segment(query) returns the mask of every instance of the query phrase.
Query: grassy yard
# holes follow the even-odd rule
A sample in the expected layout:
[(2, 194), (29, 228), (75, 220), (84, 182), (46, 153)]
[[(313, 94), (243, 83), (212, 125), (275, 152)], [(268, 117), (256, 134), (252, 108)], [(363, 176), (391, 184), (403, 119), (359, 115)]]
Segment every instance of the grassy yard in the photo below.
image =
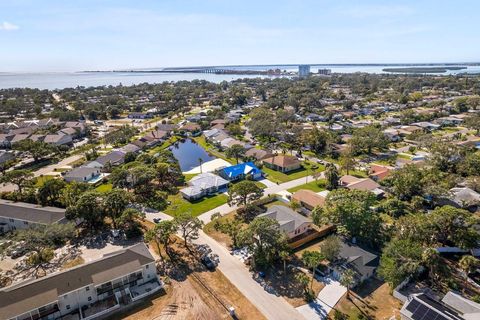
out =
[(99, 192), (104, 193), (108, 192), (112, 190), (113, 186), (112, 184), (102, 184), (98, 186), (95, 190)]
[(198, 174), (183, 174), (185, 178), (185, 181), (189, 181)]
[[(358, 319), (361, 314), (370, 319), (380, 319), (384, 320), (391, 319), (392, 316), (399, 317), (399, 311), (401, 307), (401, 303), (390, 294), (390, 288), (387, 284), (373, 278), (353, 290), (351, 299), (347, 299), (345, 295), (335, 306), (336, 310), (348, 316), (348, 319)], [(329, 316), (334, 317), (334, 311), (332, 310)]]
[(169, 196), (168, 199), (171, 203), (168, 207), (164, 212), (169, 215), (174, 216), (179, 212), (183, 212), (190, 211), (195, 216), (199, 215), (226, 203), (227, 203), (228, 198), (226, 195), (222, 194), (201, 198), (203, 199), (193, 202), (186, 201), (179, 192), (178, 194)]
[(292, 188), (288, 189), (287, 191), (293, 193), (299, 190), (304, 189), (310, 190), (315, 192), (319, 192), (325, 190), (325, 180), (321, 179), (323, 180), (314, 181), (308, 182), (310, 183), (305, 184)]
[(35, 186), (38, 187), (36, 188), (43, 186), (43, 184), (47, 181), (55, 178), (54, 176), (50, 175), (44, 175), (36, 178)]
[(324, 165), (314, 164), (304, 162), (301, 169), (295, 170), (288, 173), (284, 173), (274, 170), (270, 169), (265, 166), (260, 170), (267, 174), (267, 178), (272, 181), (278, 183), (282, 183), (297, 179), (311, 175), (315, 173), (324, 171), (325, 169)]

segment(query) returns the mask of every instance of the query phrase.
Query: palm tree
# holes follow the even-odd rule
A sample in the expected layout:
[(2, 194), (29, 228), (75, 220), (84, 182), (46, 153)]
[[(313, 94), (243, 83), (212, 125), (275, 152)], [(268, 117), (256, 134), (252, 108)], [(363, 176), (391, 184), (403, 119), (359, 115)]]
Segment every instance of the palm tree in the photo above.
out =
[(346, 269), (342, 274), (340, 278), (340, 283), (341, 285), (346, 287), (347, 289), (347, 299), (350, 299), (350, 289), (353, 285), (355, 282), (355, 272), (351, 269)]
[(202, 158), (198, 158), (198, 160), (200, 167), (200, 173), (204, 173), (202, 171), (202, 167), (203, 159)]
[(435, 280), (436, 276), (437, 269), (439, 265), (439, 254), (437, 250), (433, 248), (427, 248), (422, 254), (422, 261), (425, 266), (428, 267), (429, 271), (429, 278), (434, 282), (433, 280)]
[(480, 261), (474, 257), (469, 255), (465, 255), (460, 259), (459, 264), (460, 268), (465, 272), (465, 286), (467, 283), (468, 276), (474, 269), (474, 268), (478, 266)]
[(279, 252), (279, 255), (283, 262), (284, 275), (284, 279), (286, 279), (286, 262), (290, 255), (288, 251), (284, 250), (283, 250)]
[(322, 254), (318, 251), (304, 251), (302, 255), (302, 260), (304, 264), (308, 267), (312, 269), (312, 276), (310, 286), (310, 291), (313, 291), (313, 282), (315, 274), (315, 271), (317, 267), (324, 258)]

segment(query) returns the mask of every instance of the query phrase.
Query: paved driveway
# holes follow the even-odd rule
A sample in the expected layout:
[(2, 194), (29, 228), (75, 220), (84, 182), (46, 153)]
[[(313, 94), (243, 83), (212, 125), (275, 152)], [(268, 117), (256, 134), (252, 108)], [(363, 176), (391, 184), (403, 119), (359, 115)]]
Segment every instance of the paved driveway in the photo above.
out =
[(310, 303), (296, 308), (306, 319), (318, 319), (320, 320), (327, 319), (328, 314), (347, 291), (346, 287), (342, 286), (339, 282), (330, 278), (325, 278), (322, 280), (326, 285), (319, 293), (316, 299)]

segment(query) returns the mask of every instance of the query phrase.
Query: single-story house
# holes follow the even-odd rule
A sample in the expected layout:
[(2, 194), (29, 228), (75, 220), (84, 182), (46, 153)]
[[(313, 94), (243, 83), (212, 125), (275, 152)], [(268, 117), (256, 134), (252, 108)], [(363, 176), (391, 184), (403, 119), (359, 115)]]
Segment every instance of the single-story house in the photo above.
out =
[(0, 151), (0, 164), (2, 164), (6, 162), (14, 159), (15, 157), (13, 153), (12, 152), (2, 151), (4, 150)]
[(283, 155), (276, 155), (269, 158), (263, 159), (262, 162), (265, 166), (271, 169), (285, 173), (301, 168), (301, 161), (297, 159), (297, 158), (293, 156)]
[(231, 181), (241, 180), (249, 177), (253, 180), (257, 180), (261, 178), (263, 174), (261, 170), (255, 166), (254, 162), (246, 162), (242, 163), (221, 169), (219, 171), (219, 175), (225, 179)]
[(66, 145), (71, 145), (73, 142), (72, 136), (64, 134), (54, 134), (50, 135), (46, 135), (43, 141), (46, 143), (51, 144), (53, 144), (57, 146)]
[(439, 200), (439, 203), (443, 205), (450, 205), (455, 207), (469, 210), (475, 212), (480, 204), (480, 194), (470, 188), (466, 187), (455, 187), (449, 190), (449, 195)]
[(188, 183), (189, 186), (180, 190), (180, 192), (184, 198), (190, 201), (199, 199), (203, 197), (208, 195), (213, 194), (226, 189), (230, 181), (224, 179), (221, 177), (212, 173), (201, 173), (191, 179)]
[(157, 124), (156, 127), (156, 129), (160, 131), (164, 131), (168, 133), (172, 133), (171, 132), (176, 130), (177, 128), (177, 126), (173, 124)]
[(65, 173), (63, 177), (65, 181), (70, 182), (74, 181), (79, 182), (90, 183), (94, 183), (98, 182), (101, 178), (101, 173), (100, 168), (94, 167), (93, 168), (89, 167), (77, 167)]
[(349, 175), (345, 175), (340, 178), (340, 185), (351, 190), (356, 190), (369, 191), (373, 192), (377, 196), (382, 196), (384, 193), (379, 184), (373, 180), (369, 178), (359, 178)]
[(129, 119), (149, 119), (153, 118), (153, 113), (148, 112), (144, 113), (140, 112), (131, 112), (133, 113), (129, 113), (128, 116)]
[(67, 221), (65, 214), (65, 209), (53, 207), (43, 207), (39, 205), (20, 202), (16, 202), (0, 199), (0, 231), (5, 232), (20, 229), (26, 229), (35, 226), (45, 225), (57, 223), (66, 223)]
[(265, 159), (272, 157), (273, 155), (271, 151), (254, 148), (252, 148), (247, 151), (246, 150), (245, 156), (248, 158), (253, 158), (259, 161)]
[(389, 166), (382, 165), (372, 164), (369, 171), (369, 175), (372, 179), (376, 181), (380, 181), (387, 177), (394, 168)]
[(297, 202), (304, 208), (311, 211), (312, 210), (319, 205), (320, 207), (324, 206), (326, 198), (319, 194), (314, 192), (314, 191), (303, 189), (301, 189), (292, 194), (291, 199)]
[(20, 142), (29, 138), (30, 134), (16, 134), (11, 138), (10, 142), (12, 146), (15, 143)]
[(379, 256), (365, 249), (364, 249), (353, 243), (343, 241), (339, 253), (338, 260), (332, 268), (334, 277), (340, 277), (342, 272), (347, 269), (350, 269), (355, 272), (355, 286), (370, 278), (374, 275), (379, 264)]
[(163, 285), (159, 279), (156, 272), (155, 260), (144, 243), (141, 243), (107, 254), (100, 258), (65, 270), (52, 273), (38, 279), (30, 279), (0, 289), (0, 319), (30, 320), (37, 319), (99, 319), (120, 310), (122, 306), (131, 305), (140, 300), (159, 291)]
[(120, 151), (125, 154), (129, 152), (134, 153), (138, 153), (141, 149), (142, 148), (134, 144), (130, 143), (120, 148), (119, 151)]
[(120, 165), (124, 163), (125, 155), (125, 153), (120, 151), (113, 151), (103, 156), (101, 156), (94, 160), (84, 165), (84, 167), (104, 168), (107, 164), (108, 163), (113, 166), (115, 166)]
[(270, 218), (275, 220), (279, 223), (281, 231), (285, 232), (289, 239), (293, 238), (298, 237), (311, 230), (312, 226), (312, 221), (308, 218), (299, 214), (291, 209), (285, 206), (277, 205), (272, 205), (266, 212), (257, 216), (262, 217)]
[(200, 125), (196, 123), (189, 122), (181, 126), (179, 130), (189, 132), (192, 136), (199, 135), (201, 132), (201, 127)]
[(5, 148), (3, 149), (10, 148), (11, 146), (11, 140), (13, 139), (14, 135), (12, 134), (0, 134), (0, 148)]

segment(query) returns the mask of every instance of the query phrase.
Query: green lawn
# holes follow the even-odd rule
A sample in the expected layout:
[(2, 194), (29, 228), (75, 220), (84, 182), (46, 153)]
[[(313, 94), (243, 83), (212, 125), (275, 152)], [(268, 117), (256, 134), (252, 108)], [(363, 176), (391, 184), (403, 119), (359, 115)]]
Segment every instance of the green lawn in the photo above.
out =
[(325, 190), (325, 180), (321, 179), (322, 180), (308, 182), (308, 183), (292, 188), (288, 189), (287, 191), (291, 193), (293, 193), (299, 190), (304, 189), (310, 190), (315, 192), (319, 192)]
[(36, 178), (35, 186), (38, 188), (39, 187), (43, 186), (43, 184), (47, 181), (55, 178), (54, 176), (48, 175), (44, 175)]
[(198, 174), (194, 173), (195, 174), (183, 174), (185, 178), (185, 181), (189, 181)]
[(303, 168), (289, 172), (290, 173), (284, 173), (274, 170), (270, 169), (265, 166), (260, 170), (267, 174), (267, 178), (273, 182), (277, 183), (281, 183), (293, 180), (311, 175), (317, 172), (321, 172), (325, 170), (325, 166), (318, 164), (314, 164), (303, 162)]
[(198, 201), (190, 202), (186, 200), (179, 194), (169, 196), (168, 199), (171, 203), (168, 207), (164, 212), (169, 215), (174, 216), (179, 212), (185, 212), (190, 211), (195, 216), (199, 215), (226, 203), (227, 203), (228, 198), (226, 195), (222, 194), (206, 197)]
[(98, 186), (95, 190), (99, 192), (104, 193), (108, 192), (112, 190), (113, 186), (112, 184), (102, 184)]

